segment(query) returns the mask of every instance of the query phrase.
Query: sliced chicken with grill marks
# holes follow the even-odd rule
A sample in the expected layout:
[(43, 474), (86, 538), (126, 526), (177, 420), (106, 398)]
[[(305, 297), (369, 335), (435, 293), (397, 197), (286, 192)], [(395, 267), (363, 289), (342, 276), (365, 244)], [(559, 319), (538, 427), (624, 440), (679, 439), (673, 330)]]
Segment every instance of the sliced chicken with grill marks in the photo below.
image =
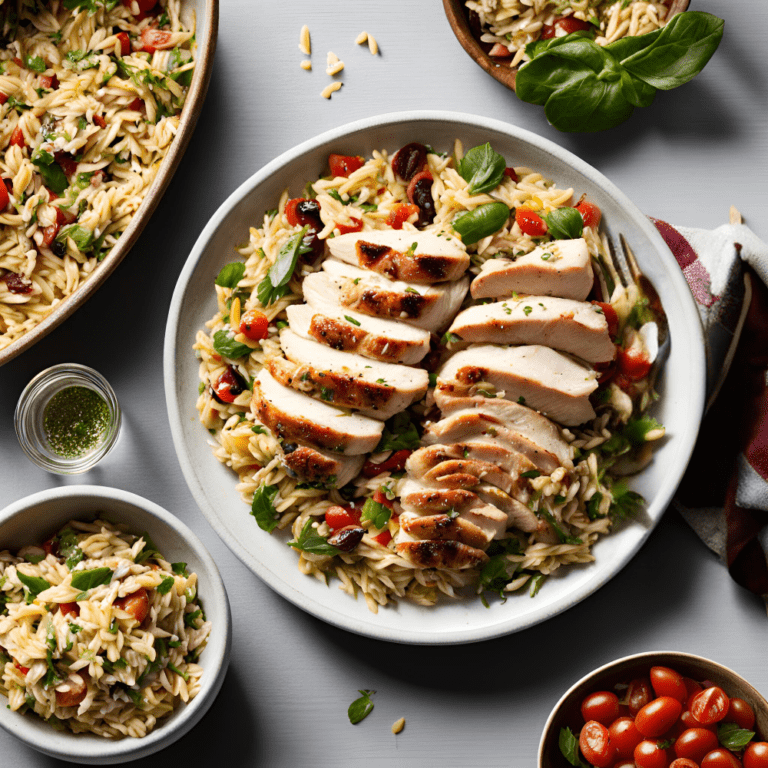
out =
[(477, 501), (476, 495), (470, 491), (458, 489), (448, 489), (428, 488), (410, 479), (405, 482), (401, 491), (400, 502), (403, 509), (421, 514), (428, 514), (455, 510), (460, 512)]
[(445, 281), (459, 280), (469, 266), (470, 259), (459, 238), (447, 238), (430, 232), (395, 230), (376, 230), (358, 233), (349, 233), (327, 240), (327, 247), (333, 257), (350, 264), (382, 274), (391, 279), (430, 284)]
[(471, 292), (473, 298), (481, 298), (510, 296), (515, 292), (519, 293), (561, 297), (583, 301), (590, 293), (593, 283), (593, 272), (589, 253), (585, 240), (580, 238), (572, 240), (561, 240), (550, 242), (512, 260), (500, 258), (485, 261), (478, 276), (472, 281)]
[(557, 537), (547, 522), (537, 517), (531, 509), (499, 488), (490, 484), (483, 483), (476, 486), (473, 490), (480, 500), (499, 510), (506, 516), (508, 525), (528, 533), (537, 533), (541, 541), (549, 543), (557, 543)]
[(268, 370), (278, 382), (338, 406), (357, 410), (376, 419), (385, 420), (402, 411), (425, 394), (429, 383), (427, 371), (402, 365), (373, 361), (354, 354), (329, 349), (316, 342), (302, 338), (288, 328), (280, 331), (280, 342), (287, 359), (274, 358), (267, 363)]
[(564, 425), (573, 426), (581, 424), (596, 416), (588, 397), (598, 386), (595, 372), (572, 359), (547, 347), (536, 345), (504, 348), (490, 345), (478, 345), (458, 352), (445, 363), (438, 373), (437, 389), (444, 395), (466, 396), (481, 382), (486, 382), (511, 401), (519, 401), (543, 413), (550, 418)]
[[(443, 419), (438, 424), (457, 413), (482, 414), (491, 418), (486, 421), (516, 432), (523, 436), (552, 457), (548, 461), (553, 465), (547, 474), (560, 465), (568, 469), (572, 468), (572, 449), (561, 435), (557, 427), (551, 420), (528, 407), (502, 398), (490, 398), (482, 396), (468, 397), (453, 397), (437, 392), (436, 403), (442, 413)], [(512, 446), (529, 458), (538, 468), (543, 469), (537, 462), (539, 452)], [(469, 438), (481, 440), (481, 434), (490, 434), (486, 426), (477, 433), (467, 432)], [(467, 428), (476, 421), (468, 419)], [(448, 442), (459, 442), (464, 438), (459, 438)]]
[(451, 569), (460, 570), (477, 567), (487, 562), (489, 558), (482, 550), (451, 540), (419, 540), (417, 541), (404, 541), (396, 544), (396, 551), (413, 565), (419, 568)]
[(314, 340), (335, 350), (357, 353), (369, 359), (392, 363), (401, 363), (411, 365), (418, 363), (430, 350), (430, 335), (428, 331), (398, 322), (373, 317), (323, 301), (320, 295), (311, 291), (311, 286), (307, 286), (305, 280), (304, 291), (309, 304), (291, 305), (286, 308), (290, 328), (301, 337)]
[(347, 455), (358, 455), (371, 452), (379, 442), (383, 429), (382, 422), (333, 407), (278, 383), (267, 369), (262, 369), (256, 380), (251, 407), (258, 420), (279, 437), (290, 442), (305, 443), (324, 450)]
[(458, 335), (464, 342), (484, 342), (520, 345), (530, 344), (541, 345), (564, 351), (590, 362), (609, 362), (615, 357), (615, 346), (609, 336), (607, 321), (601, 309), (595, 304), (545, 296), (527, 296), (500, 302), (472, 306), (459, 313), (448, 330)]
[(399, 517), (399, 525), (405, 532), (418, 539), (429, 540), (452, 540), (475, 548), (482, 549), (488, 545), (489, 539), (480, 527), (462, 518), (441, 514), (420, 517), (411, 513), (404, 512)]
[(385, 319), (400, 320), (413, 326), (435, 332), (446, 326), (455, 315), (463, 301), (469, 287), (469, 277), (464, 277), (454, 282), (447, 282), (427, 286), (391, 280), (376, 274), (333, 259), (327, 259), (323, 264), (323, 271), (307, 275), (302, 286), (306, 296), (308, 290), (329, 301), (365, 314)]
[(283, 464), (288, 468), (289, 472), (305, 482), (312, 483), (321, 483), (330, 488), (334, 487), (341, 488), (357, 476), (361, 469), (365, 459), (365, 455), (348, 456), (331, 453), (309, 446), (300, 445), (293, 443), (283, 443)]

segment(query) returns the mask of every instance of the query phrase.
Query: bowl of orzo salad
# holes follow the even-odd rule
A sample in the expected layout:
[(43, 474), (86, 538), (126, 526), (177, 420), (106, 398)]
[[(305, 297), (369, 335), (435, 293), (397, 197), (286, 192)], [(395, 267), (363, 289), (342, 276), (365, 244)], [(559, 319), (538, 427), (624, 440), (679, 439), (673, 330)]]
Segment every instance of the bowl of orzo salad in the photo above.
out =
[(0, 366), (34, 344), (76, 310), (104, 281), (135, 242), (158, 203), (183, 154), (200, 111), (211, 74), (219, 8), (214, 0), (57, 0), (50, 2), (8, 0), (0, 5), (3, 41), (0, 47), (0, 225), (3, 234), (0, 252)]
[[(527, 132), (491, 120), (450, 113), (401, 113), (363, 121), (319, 137), (276, 159), (232, 194), (203, 232), (177, 283), (166, 334), (165, 378), (172, 432), (182, 468), (198, 503), (232, 550), (276, 590), (313, 614), (353, 631), (402, 642), (451, 643), (482, 639), (522, 629), (576, 603), (614, 575), (636, 551), (662, 513), (684, 469), (697, 432), (703, 394), (701, 330), (688, 287), (655, 229), (613, 185), (575, 156)], [(660, 305), (633, 285), (623, 287), (611, 253), (622, 235), (658, 292)]]
[(116, 763), (147, 756), (181, 737), (205, 714), (220, 689), (229, 660), (230, 616), (226, 593), (213, 560), (193, 533), (164, 509), (133, 494), (109, 488), (80, 486), (41, 492), (14, 503), (0, 513), (0, 691), (7, 705), (0, 708), (0, 726), (38, 750), (78, 763)]

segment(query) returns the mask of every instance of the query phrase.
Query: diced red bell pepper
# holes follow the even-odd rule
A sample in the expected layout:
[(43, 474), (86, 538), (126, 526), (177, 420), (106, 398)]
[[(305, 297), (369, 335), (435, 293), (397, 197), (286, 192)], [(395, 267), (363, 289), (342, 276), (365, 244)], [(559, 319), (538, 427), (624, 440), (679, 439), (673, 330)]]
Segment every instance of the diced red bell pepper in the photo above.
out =
[(386, 530), (372, 538), (375, 542), (384, 547), (388, 546), (388, 545), (392, 539), (392, 536), (389, 530)]
[(405, 467), (405, 463), (412, 451), (407, 449), (403, 449), (395, 452), (383, 462), (375, 463), (369, 460), (364, 463), (362, 471), (365, 476), (371, 478), (376, 476), (385, 472), (394, 472), (403, 471)]
[(418, 206), (411, 204), (397, 204), (392, 209), (389, 214), (387, 221), (388, 225), (392, 228), (398, 230), (402, 229), (404, 223), (414, 214), (418, 215), (420, 209)]
[(26, 147), (26, 143), (23, 132), (20, 126), (18, 124), (14, 129), (11, 135), (10, 141), (10, 145), (15, 145), (23, 148)]
[(336, 226), (339, 230), (340, 234), (346, 234), (351, 233), (358, 232), (362, 231), (363, 225), (362, 219), (357, 219), (353, 217), (350, 217), (352, 224), (340, 224), (337, 222), (335, 222)]
[(365, 164), (363, 158), (356, 156), (346, 156), (333, 153), (329, 155), (329, 165), (331, 173), (334, 177), (349, 177), (349, 175), (360, 168)]

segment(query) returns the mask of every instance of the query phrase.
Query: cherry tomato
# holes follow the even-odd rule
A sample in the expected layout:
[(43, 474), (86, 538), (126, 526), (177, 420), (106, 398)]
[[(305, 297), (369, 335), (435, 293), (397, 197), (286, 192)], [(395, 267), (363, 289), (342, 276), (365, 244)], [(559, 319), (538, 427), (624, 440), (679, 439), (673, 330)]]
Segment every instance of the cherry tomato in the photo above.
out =
[(125, 56), (131, 53), (131, 46), (130, 39), (127, 33), (123, 32), (119, 32), (116, 36), (119, 45), (121, 56)]
[(546, 235), (548, 230), (547, 226), (543, 219), (536, 213), (530, 209), (526, 208), (517, 208), (515, 214), (515, 219), (520, 229), (523, 233), (532, 237), (538, 237)]
[(675, 754), (679, 757), (692, 759), (699, 764), (704, 756), (719, 746), (718, 737), (712, 731), (702, 728), (689, 728), (680, 735), (675, 742), (674, 747)]
[(19, 670), (21, 674), (27, 676), (25, 675), (29, 673), (29, 668), (21, 665), (17, 662), (15, 660), (14, 664), (15, 668)]
[(387, 219), (387, 224), (392, 228), (397, 230), (402, 229), (404, 223), (413, 215), (419, 213), (419, 209), (418, 206), (411, 204), (397, 204), (391, 210)]
[(595, 229), (599, 226), (602, 214), (600, 208), (595, 204), (584, 201), (575, 206), (576, 210), (581, 214), (585, 226)]
[(396, 472), (403, 471), (405, 467), (405, 463), (412, 451), (407, 449), (403, 449), (393, 453), (389, 458), (382, 462), (377, 463), (367, 460), (363, 466), (362, 471), (365, 476), (371, 478), (376, 476), (385, 472)]
[(495, 43), (491, 49), (488, 53), (489, 56), (501, 58), (510, 58), (512, 55), (508, 47), (500, 43)]
[(627, 694), (628, 698), (628, 704), (631, 715), (635, 715), (647, 704), (653, 699), (653, 694), (649, 678), (639, 678), (631, 681), (629, 685)]
[(26, 147), (26, 143), (23, 132), (20, 126), (17, 125), (12, 132), (10, 141), (10, 145), (15, 145), (23, 148)]
[[(690, 701), (695, 694), (703, 690), (703, 686), (699, 682), (692, 679), (693, 678), (685, 677), (683, 679), (687, 692), (686, 702), (690, 702)], [(688, 703), (685, 708), (689, 709)]]
[[(142, 15), (147, 13), (154, 8), (157, 3), (157, 0), (136, 0), (139, 10), (139, 14)], [(132, 5), (132, 0), (123, 0), (123, 5), (130, 9)]]
[(334, 177), (349, 177), (349, 175), (360, 168), (365, 164), (363, 158), (358, 156), (346, 156), (331, 153), (329, 156), (329, 165), (331, 173)]
[(375, 542), (384, 547), (388, 546), (388, 545), (392, 539), (392, 536), (389, 530), (386, 530), (372, 538)]
[(596, 721), (590, 720), (582, 727), (579, 738), (579, 746), (582, 753), (589, 763), (597, 768), (611, 768), (615, 758), (615, 750), (611, 743), (608, 728)]
[(729, 698), (723, 689), (716, 686), (712, 686), (695, 695), (691, 703), (691, 711), (696, 720), (703, 724), (710, 724), (718, 722), (722, 720), (727, 716), (729, 708)]
[(616, 750), (617, 757), (622, 758), (632, 758), (635, 747), (644, 739), (636, 727), (633, 718), (629, 717), (619, 717), (610, 724), (609, 729), (611, 741)]
[(650, 371), (651, 367), (651, 363), (642, 351), (631, 348), (627, 349), (617, 348), (617, 364), (619, 373), (626, 377), (630, 381), (639, 381), (646, 377)]
[(699, 765), (694, 761), (687, 758), (677, 758), (670, 764), (669, 768), (699, 768)]
[(682, 712), (682, 704), (678, 700), (668, 696), (661, 696), (646, 704), (637, 714), (635, 718), (635, 724), (638, 730), (645, 736), (651, 738), (660, 736), (676, 723)]
[(753, 709), (745, 700), (738, 698), (731, 698), (728, 713), (724, 720), (726, 722), (736, 723), (741, 729), (752, 730), (755, 723), (755, 715)]
[(656, 696), (666, 696), (674, 698), (684, 704), (687, 699), (687, 689), (684, 681), (681, 675), (675, 671), (666, 667), (656, 666), (651, 668), (650, 675), (651, 684)]
[(287, 201), (285, 212), (286, 218), (290, 226), (309, 226), (316, 230), (322, 229), (323, 224), (319, 214), (319, 204), (314, 200), (298, 198)]
[(159, 50), (163, 50), (173, 48), (174, 44), (171, 40), (171, 32), (152, 28), (145, 28), (141, 33), (141, 39), (142, 45), (141, 50), (152, 54)]
[(350, 525), (356, 525), (360, 523), (361, 511), (352, 507), (332, 506), (326, 510), (325, 516), (325, 520), (332, 529), (335, 530), (346, 527)]
[(576, 31), (591, 30), (592, 26), (587, 22), (574, 18), (571, 16), (557, 18), (552, 24), (543, 25), (542, 30), (541, 39), (550, 39), (556, 36), (557, 32), (560, 31), (563, 37)]
[(685, 709), (682, 714), (679, 721), (684, 728), (682, 729), (693, 728), (704, 728), (715, 732), (717, 728), (716, 724), (705, 725), (698, 722), (691, 712)]
[(63, 707), (71, 707), (78, 706), (85, 698), (88, 691), (87, 682), (89, 677), (85, 670), (81, 670), (76, 672), (70, 672), (65, 682), (68, 687), (68, 691), (62, 691), (56, 690), (55, 695), (57, 705)]
[(608, 303), (597, 301), (592, 301), (591, 303), (601, 308), (608, 324), (608, 328), (609, 336), (613, 339), (617, 336), (619, 327), (619, 320), (616, 311), (610, 303)]
[(61, 603), (59, 606), (59, 610), (62, 615), (63, 616), (71, 615), (77, 618), (80, 614), (80, 609), (79, 605), (75, 602), (71, 602), (67, 603)]
[(504, 175), (511, 179), (513, 182), (518, 183), (519, 179), (513, 167), (506, 167), (504, 171)]
[(702, 760), (700, 764), (700, 768), (742, 768), (742, 762), (731, 752), (727, 749), (723, 748), (718, 748), (708, 753)]
[(107, 124), (106, 120), (100, 115), (94, 114), (93, 117), (93, 123), (101, 128), (106, 128)]
[(149, 600), (147, 591), (144, 587), (124, 597), (116, 599), (113, 604), (127, 613), (139, 623), (143, 622), (149, 612)]
[(633, 759), (629, 758), (631, 759), (621, 760), (612, 767), (614, 768), (636, 768), (636, 765)]
[(393, 501), (389, 499), (384, 491), (380, 488), (375, 491), (374, 492), (372, 497), (374, 502), (385, 506), (391, 510), (394, 508)]
[(341, 235), (350, 233), (359, 232), (363, 229), (363, 223), (362, 219), (357, 219), (353, 217), (350, 217), (351, 224), (340, 224), (336, 221), (335, 223)]
[(257, 310), (249, 310), (242, 315), (239, 331), (248, 338), (256, 341), (265, 339), (268, 335), (269, 320), (265, 314)]
[(0, 92), (0, 105), (6, 103), (8, 99), (9, 98), (7, 94)]
[(0, 211), (4, 211), (8, 204), (10, 200), (9, 192), (5, 184), (0, 183)]
[(754, 742), (748, 745), (743, 756), (743, 764), (744, 768), (768, 768), (768, 742)]
[(669, 757), (666, 751), (660, 747), (658, 742), (650, 740), (644, 740), (639, 743), (634, 751), (633, 757), (637, 768), (666, 768), (669, 764)]
[(580, 710), (582, 716), (585, 721), (593, 720), (607, 726), (614, 722), (619, 716), (619, 705), (618, 698), (614, 693), (606, 691), (600, 691), (591, 694), (582, 701)]
[(213, 387), (213, 394), (218, 401), (224, 403), (232, 403), (240, 393), (247, 389), (246, 383), (241, 375), (230, 365), (219, 377)]

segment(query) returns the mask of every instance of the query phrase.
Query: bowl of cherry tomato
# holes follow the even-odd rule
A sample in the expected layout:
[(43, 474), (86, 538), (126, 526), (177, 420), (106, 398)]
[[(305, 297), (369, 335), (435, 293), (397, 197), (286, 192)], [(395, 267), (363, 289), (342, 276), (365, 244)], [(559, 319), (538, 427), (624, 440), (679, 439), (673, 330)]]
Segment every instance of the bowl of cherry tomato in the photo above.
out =
[(538, 768), (565, 768), (569, 766), (603, 768), (768, 768), (768, 701), (749, 683), (735, 672), (715, 662), (696, 655), (676, 652), (650, 652), (625, 657), (594, 670), (569, 689), (556, 705), (546, 723), (539, 747)]

